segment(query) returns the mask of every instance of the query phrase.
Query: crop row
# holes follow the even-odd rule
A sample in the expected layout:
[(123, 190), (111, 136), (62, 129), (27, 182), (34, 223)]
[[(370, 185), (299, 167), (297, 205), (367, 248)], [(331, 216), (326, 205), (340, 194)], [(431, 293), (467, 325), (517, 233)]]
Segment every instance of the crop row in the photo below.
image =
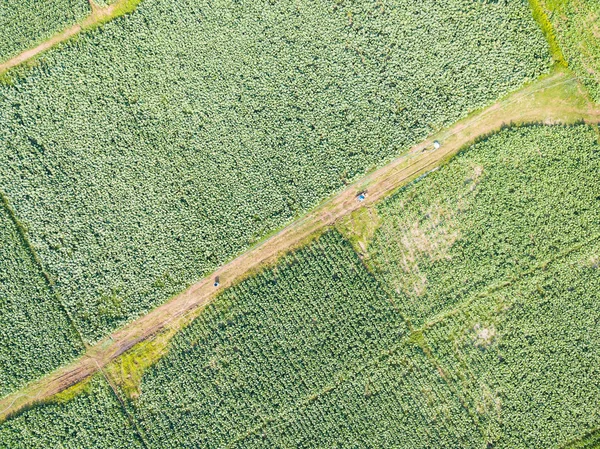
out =
[(146, 437), (153, 447), (220, 447), (270, 417), (275, 416), (323, 389), (378, 355), (383, 349), (406, 336), (406, 327), (370, 274), (365, 269), (349, 244), (333, 230), (308, 247), (285, 258), (276, 267), (243, 282), (224, 293), (191, 325), (176, 337), (167, 355), (144, 375), (139, 398), (131, 401), (130, 408), (146, 433)]

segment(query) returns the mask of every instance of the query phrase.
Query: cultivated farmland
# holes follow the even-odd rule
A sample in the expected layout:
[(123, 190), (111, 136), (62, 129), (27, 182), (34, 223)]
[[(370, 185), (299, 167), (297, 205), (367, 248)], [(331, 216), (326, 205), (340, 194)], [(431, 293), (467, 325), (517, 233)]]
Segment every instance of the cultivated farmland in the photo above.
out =
[[(598, 209), (600, 190), (595, 181), (600, 155), (597, 127), (536, 126), (506, 130), (470, 148), (448, 164), (378, 206), (380, 226), (363, 259), (386, 284), (375, 282), (345, 241), (332, 231), (271, 269), (227, 291), (175, 339), (168, 355), (143, 375), (139, 386), (122, 390), (129, 395), (129, 407), (154, 447), (180, 447), (191, 441), (204, 447), (350, 447), (354, 444), (378, 447), (482, 447), (526, 448), (559, 446), (589, 432), (599, 422), (600, 392), (595, 383), (600, 360), (597, 303), (600, 244)], [(395, 292), (387, 297), (381, 293), (398, 287), (395, 280), (381, 274), (382, 237), (388, 222), (404, 217), (414, 218), (408, 205), (418, 198), (420, 223), (436, 222), (417, 234), (423, 242), (438, 242), (437, 251), (412, 254), (428, 281), (423, 288), (439, 291), (451, 281), (453, 289), (437, 298), (437, 308), (423, 292), (421, 299)], [(411, 251), (416, 241), (405, 238), (387, 242), (391, 251)], [(452, 219), (431, 212), (431, 204), (444, 205)], [(468, 250), (481, 269), (477, 271), (460, 252)], [(570, 212), (562, 221), (548, 204)], [(431, 270), (439, 265), (450, 271), (447, 278)], [(525, 236), (517, 232), (518, 225), (528, 228)], [(402, 266), (384, 266), (404, 273)], [(421, 309), (414, 306), (419, 299), (426, 305)]]
[(548, 26), (553, 28), (552, 32), (563, 53), (568, 65), (576, 72), (578, 76), (587, 87), (595, 100), (600, 102), (600, 3), (596, 0), (575, 0), (571, 1), (559, 0), (535, 0), (548, 15), (549, 21)]
[(88, 0), (54, 0), (50, 1), (30, 0), (0, 0), (0, 62), (5, 60), (29, 48), (87, 16), (91, 12)]
[(139, 421), (152, 447), (222, 447), (264, 422), (286, 413), (288, 409), (329, 388), (380, 355), (381, 351), (406, 338), (407, 328), (376, 282), (363, 266), (351, 247), (336, 231), (324, 235), (309, 246), (283, 259), (277, 266), (243, 282), (227, 291), (190, 326), (177, 336), (169, 354), (145, 375), (138, 391), (129, 389), (131, 412)]
[[(271, 267), (225, 291), (191, 324), (173, 338), (165, 356), (163, 343), (144, 343), (140, 349), (122, 357), (106, 370), (148, 447), (416, 447), (480, 448), (581, 447), (596, 438), (593, 432), (600, 421), (600, 391), (597, 386), (600, 362), (597, 292), (600, 288), (600, 225), (598, 206), (600, 191), (596, 181), (600, 156), (598, 127), (578, 126), (532, 126), (504, 130), (468, 148), (445, 166), (401, 190), (397, 194), (340, 226), (353, 243), (332, 229)], [(0, 425), (0, 433), (15, 425), (21, 415)], [(390, 273), (394, 268), (405, 280), (406, 291)], [(412, 220), (419, 225), (400, 226), (397, 220)], [(464, 254), (466, 250), (480, 267), (475, 269)], [(43, 416), (44, 406), (33, 409)], [(561, 217), (549, 204), (563, 212)]]
[(542, 265), (562, 252), (600, 233), (600, 186), (597, 181), (600, 168), (598, 128), (583, 126), (552, 127), (538, 126), (504, 130), (455, 157), (450, 163), (379, 204), (376, 209), (381, 225), (370, 242), (368, 264), (374, 268), (403, 313), (416, 325), (420, 325), (453, 304), (462, 302), (477, 292), (494, 285), (496, 281), (519, 275)]
[(523, 1), (475, 2), (468, 0), (379, 3), (362, 2), (224, 1), (214, 2), (147, 0), (132, 14), (116, 20), (43, 57), (41, 65), (27, 72), (25, 78), (14, 75), (14, 86), (0, 87), (0, 120), (7, 125), (0, 130), (0, 186), (6, 190), (20, 219), (27, 225), (32, 243), (52, 277), (85, 339), (94, 342), (119, 325), (151, 309), (275, 229), (299, 215), (370, 168), (391, 158), (435, 129), (452, 122), (545, 71), (549, 62), (548, 47)]
[(71, 360), (83, 351), (83, 344), (71, 325), (58, 297), (51, 292), (45, 278), (23, 239), (6, 206), (0, 199), (0, 396), (3, 396), (65, 363)]
[(62, 393), (51, 402), (26, 411), (4, 423), (0, 427), (0, 449), (41, 449), (54, 448), (77, 449), (85, 448), (112, 449), (118, 448), (129, 449), (144, 448), (137, 432), (130, 422), (110, 387), (102, 377), (94, 377), (84, 384)]
[[(447, 0), (119, 0), (35, 2), (0, 3), (0, 377), (0, 449), (27, 448), (348, 448), (599, 449), (600, 431), (600, 122), (598, 86), (598, 5), (591, 0)], [(5, 58), (33, 44), (36, 48), (2, 63)]]

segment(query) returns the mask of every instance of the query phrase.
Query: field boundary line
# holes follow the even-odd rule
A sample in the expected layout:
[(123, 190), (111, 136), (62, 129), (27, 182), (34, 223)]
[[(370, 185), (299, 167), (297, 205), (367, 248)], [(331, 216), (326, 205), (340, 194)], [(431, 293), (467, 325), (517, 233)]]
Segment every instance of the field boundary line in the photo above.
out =
[(139, 437), (142, 444), (145, 449), (150, 449), (150, 446), (147, 442), (144, 436), (139, 427), (138, 420), (130, 413), (125, 404), (125, 403), (119, 394), (117, 388), (113, 384), (110, 378), (107, 374), (104, 369), (97, 364), (97, 368), (106, 382), (109, 386), (113, 394), (117, 400), (122, 410), (122, 412), (131, 424), (133, 428)]
[(85, 350), (90, 346), (86, 344), (82, 334), (76, 324), (71, 314), (57, 291), (56, 291), (54, 282), (50, 274), (46, 271), (40, 258), (28, 237), (27, 232), (25, 227), (18, 218), (10, 203), (8, 196), (4, 191), (0, 190), (0, 196), (3, 206), (17, 230), (21, 243), (31, 258), (36, 268), (40, 271), (50, 293), (57, 303), (62, 311), (66, 316), (73, 330), (78, 337), (81, 344), (81, 349)]

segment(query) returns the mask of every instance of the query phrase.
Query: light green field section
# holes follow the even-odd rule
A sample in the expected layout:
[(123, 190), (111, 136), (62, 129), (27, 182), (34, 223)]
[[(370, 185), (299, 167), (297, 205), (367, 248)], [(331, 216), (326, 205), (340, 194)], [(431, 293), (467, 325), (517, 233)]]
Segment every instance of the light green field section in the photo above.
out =
[(455, 385), (461, 399), (478, 418), (486, 442), (496, 447), (511, 448), (550, 447), (593, 448), (599, 441), (589, 437), (570, 445), (565, 444), (597, 428), (600, 423), (600, 391), (597, 380), (600, 375), (599, 327), (600, 305), (597, 300), (600, 289), (600, 244), (597, 240), (579, 250), (559, 258), (545, 269), (524, 277), (499, 290), (478, 298), (458, 313), (433, 326), (425, 332), (425, 338), (447, 376)]
[(430, 175), (410, 185), (376, 206), (381, 225), (370, 242), (368, 263), (372, 266), (400, 308), (415, 326), (419, 326), (456, 304), (503, 281), (540, 267), (562, 252), (600, 233), (600, 186), (596, 180), (600, 169), (600, 152), (598, 127), (576, 126), (536, 126), (504, 130), (477, 144), (457, 156), (449, 163)]
[(33, 245), (56, 282), (86, 340), (93, 341), (156, 306), (244, 250), (270, 232), (287, 223), (368, 170), (397, 155), (438, 128), (451, 123), (544, 72), (550, 63), (547, 45), (526, 4), (519, 0), (495, 3), (466, 0), (420, 2), (253, 1), (144, 0), (131, 15), (121, 17), (61, 48), (44, 55), (38, 67), (15, 74), (11, 84), (0, 87), (0, 166), (0, 185), (12, 197), (17, 215), (28, 226)]

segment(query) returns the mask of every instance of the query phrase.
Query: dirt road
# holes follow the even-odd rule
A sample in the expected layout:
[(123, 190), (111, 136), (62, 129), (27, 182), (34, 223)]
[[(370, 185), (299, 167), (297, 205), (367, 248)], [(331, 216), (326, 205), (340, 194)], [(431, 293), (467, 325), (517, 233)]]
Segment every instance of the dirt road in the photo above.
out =
[[(489, 107), (475, 113), (413, 147), (402, 156), (379, 169), (369, 174), (255, 247), (241, 255), (166, 303), (119, 330), (87, 351), (85, 355), (68, 365), (31, 384), (22, 390), (0, 400), (0, 421), (35, 402), (42, 401), (90, 376), (136, 344), (166, 329), (179, 328), (194, 318), (217, 293), (247, 276), (263, 265), (273, 262), (282, 254), (300, 246), (310, 237), (356, 209), (367, 206), (392, 193), (403, 185), (444, 162), (466, 145), (510, 123), (572, 123), (577, 121), (600, 122), (600, 106), (587, 101), (575, 80), (565, 72), (557, 72), (531, 84)], [(367, 194), (363, 202), (357, 201), (357, 195), (365, 190)], [(212, 284), (218, 275), (221, 285), (216, 288)], [(437, 150), (433, 145), (435, 139), (442, 144)]]
[(65, 42), (82, 31), (104, 23), (134, 10), (140, 0), (118, 0), (107, 6), (99, 6), (90, 0), (91, 13), (79, 23), (73, 25), (67, 28), (35, 47), (22, 52), (10, 59), (0, 63), (0, 75), (13, 68), (33, 59), (42, 53), (59, 44)]

